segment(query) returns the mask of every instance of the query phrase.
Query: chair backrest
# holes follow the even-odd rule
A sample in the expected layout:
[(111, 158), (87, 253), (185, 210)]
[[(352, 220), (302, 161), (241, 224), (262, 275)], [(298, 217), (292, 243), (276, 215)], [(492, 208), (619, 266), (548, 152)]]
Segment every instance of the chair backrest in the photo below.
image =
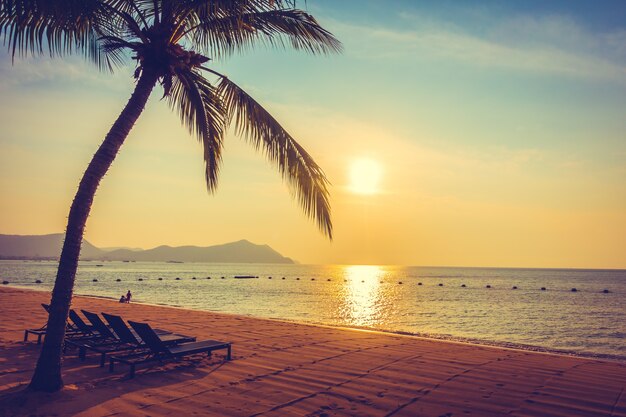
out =
[(131, 331), (123, 320), (120, 316), (111, 315), (106, 313), (101, 313), (101, 314), (109, 324), (115, 333), (119, 338), (122, 342), (132, 344), (140, 344), (140, 342)]
[(102, 337), (106, 338), (117, 339), (117, 337), (110, 331), (106, 325), (98, 315), (89, 311), (81, 310), (90, 323), (92, 323), (93, 327)]
[(69, 317), (74, 324), (75, 324), (79, 331), (89, 334), (93, 332), (92, 331), (91, 327), (87, 325), (77, 313), (72, 309), (70, 309), (69, 313)]
[(131, 326), (148, 347), (155, 353), (160, 354), (162, 353), (169, 354), (170, 352), (166, 345), (165, 345), (151, 327), (146, 323), (140, 323), (131, 321), (127, 321)]

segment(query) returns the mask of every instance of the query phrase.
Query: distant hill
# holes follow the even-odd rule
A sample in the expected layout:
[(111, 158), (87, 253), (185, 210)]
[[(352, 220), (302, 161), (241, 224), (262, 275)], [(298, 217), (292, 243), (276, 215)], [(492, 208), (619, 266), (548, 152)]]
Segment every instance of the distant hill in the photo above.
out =
[(135, 251), (126, 249), (116, 250), (105, 254), (102, 259), (107, 260), (162, 261), (191, 262), (214, 262), (237, 263), (294, 263), (291, 259), (283, 256), (279, 253), (267, 245), (260, 245), (254, 244), (246, 240), (239, 241), (225, 244), (206, 247), (190, 246), (171, 247), (169, 246), (160, 246), (152, 249), (140, 251)]
[[(160, 246), (149, 250), (133, 249), (118, 249), (110, 251), (100, 249), (86, 241), (82, 242), (81, 259), (86, 260), (150, 261), (199, 262), (254, 263), (294, 263), (292, 259), (285, 257), (267, 245), (258, 245), (245, 240), (235, 242), (207, 247), (189, 246), (174, 247), (166, 246)], [(64, 236), (60, 234), (25, 236), (0, 234), (0, 259), (59, 259)]]
[[(64, 238), (64, 234), (58, 233), (59, 234), (39, 235), (6, 235), (0, 234), (0, 259), (59, 259)], [(96, 247), (84, 240), (82, 246), (81, 255), (81, 259), (94, 259), (102, 257), (106, 252)]]

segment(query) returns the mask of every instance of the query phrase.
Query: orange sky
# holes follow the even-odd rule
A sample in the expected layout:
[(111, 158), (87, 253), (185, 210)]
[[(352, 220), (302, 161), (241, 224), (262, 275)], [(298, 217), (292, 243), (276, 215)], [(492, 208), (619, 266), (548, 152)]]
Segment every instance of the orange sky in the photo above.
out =
[[(218, 193), (210, 197), (205, 191), (200, 145), (189, 135), (156, 91), (98, 192), (85, 237), (98, 247), (119, 246), (150, 248), (161, 244), (205, 246), (242, 239), (265, 244), (303, 263), (380, 264), (539, 267), (626, 268), (626, 124), (623, 111), (626, 106), (626, 56), (616, 49), (592, 47), (605, 38), (572, 17), (566, 24), (550, 16), (514, 16), (497, 24), (492, 33), (516, 31), (516, 42), (444, 21), (425, 24), (403, 9), (401, 29), (392, 24), (390, 16), (367, 15), (368, 22), (330, 14), (327, 6), (316, 9), (321, 21), (346, 44), (342, 56), (314, 57), (288, 52), (260, 51), (218, 65), (268, 108), (323, 167), (333, 185), (331, 189), (335, 239), (329, 243), (294, 202), (278, 173), (243, 141), (229, 134)], [(79, 60), (18, 60), (14, 67), (6, 55), (0, 56), (0, 196), (0, 233), (37, 234), (63, 232), (69, 206), (83, 170), (132, 90), (131, 68), (112, 75), (99, 73)], [(371, 161), (379, 172), (370, 180), (358, 185), (351, 170), (358, 161)], [(523, 32), (520, 18), (534, 19)]]

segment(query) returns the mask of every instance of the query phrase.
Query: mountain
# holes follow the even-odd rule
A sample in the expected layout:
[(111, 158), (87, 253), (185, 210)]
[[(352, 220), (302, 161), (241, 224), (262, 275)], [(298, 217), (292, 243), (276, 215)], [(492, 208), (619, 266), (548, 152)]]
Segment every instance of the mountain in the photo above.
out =
[(106, 252), (110, 252), (123, 249), (126, 250), (137, 251), (141, 251), (145, 249), (141, 248), (125, 247), (119, 246), (121, 247), (104, 247), (100, 248), (101, 250)]
[[(118, 249), (110, 251), (97, 248), (84, 239), (81, 252), (81, 259), (86, 260), (150, 261), (199, 262), (248, 263), (295, 263), (289, 258), (285, 257), (267, 245), (258, 245), (245, 240), (219, 245), (205, 247), (189, 246), (174, 247), (162, 246), (147, 250), (127, 249)], [(58, 234), (32, 236), (6, 235), (0, 234), (0, 259), (59, 259), (64, 235)]]
[(101, 259), (108, 260), (154, 261), (197, 262), (251, 263), (294, 263), (291, 259), (283, 256), (279, 253), (267, 245), (260, 245), (254, 244), (246, 240), (239, 241), (225, 244), (206, 247), (190, 246), (171, 247), (169, 246), (160, 246), (152, 249), (140, 251), (134, 251), (126, 249), (116, 250), (105, 254)]
[[(17, 259), (59, 259), (64, 238), (64, 234), (37, 235), (6, 235), (0, 234), (0, 259)], [(88, 259), (101, 258), (106, 252), (96, 247), (84, 240), (82, 246), (81, 255), (81, 259)]]

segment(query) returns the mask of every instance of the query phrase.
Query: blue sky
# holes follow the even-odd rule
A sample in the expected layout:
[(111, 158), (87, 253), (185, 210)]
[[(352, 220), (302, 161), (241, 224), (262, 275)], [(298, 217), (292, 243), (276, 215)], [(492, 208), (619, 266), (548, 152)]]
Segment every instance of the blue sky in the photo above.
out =
[[(198, 147), (156, 92), (99, 191), (86, 235), (97, 246), (151, 247), (160, 244), (213, 244), (245, 238), (266, 244), (304, 263), (372, 263), (426, 265), (599, 267), (626, 267), (626, 111), (626, 3), (619, 1), (588, 2), (578, 1), (307, 1), (306, 8), (344, 43), (343, 54), (318, 57), (292, 51), (258, 49), (213, 64), (262, 102), (319, 162), (331, 181), (336, 239), (330, 244), (300, 212), (274, 169), (236, 137), (229, 135), (220, 187), (215, 196), (207, 196), (202, 183), (202, 160)], [(0, 194), (11, 197), (0, 202), (0, 229), (7, 233), (51, 233), (63, 230), (67, 208), (83, 168), (132, 90), (132, 66), (111, 75), (98, 73), (78, 58), (18, 60), (13, 67), (5, 54), (0, 57), (0, 124), (5, 127), (0, 135)], [(356, 161), (365, 159), (381, 166), (379, 192), (367, 196), (351, 192), (350, 173)], [(48, 207), (43, 214), (35, 208)]]

